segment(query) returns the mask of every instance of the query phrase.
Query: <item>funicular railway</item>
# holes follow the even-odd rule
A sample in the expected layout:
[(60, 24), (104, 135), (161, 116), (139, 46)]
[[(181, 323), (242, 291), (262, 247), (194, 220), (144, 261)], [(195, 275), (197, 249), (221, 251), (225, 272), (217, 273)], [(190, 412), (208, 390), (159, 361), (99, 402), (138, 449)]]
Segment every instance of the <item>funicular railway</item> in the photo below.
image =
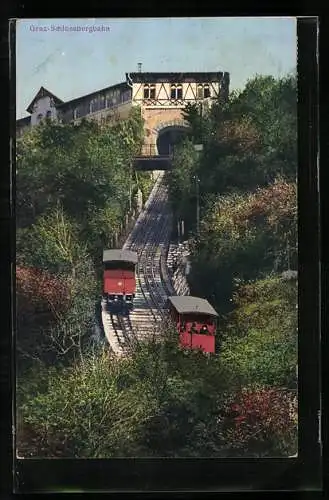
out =
[[(169, 277), (166, 258), (168, 253), (172, 226), (172, 217), (168, 204), (166, 179), (172, 168), (173, 154), (175, 146), (190, 131), (190, 124), (186, 121), (184, 111), (188, 104), (196, 105), (200, 113), (219, 99), (225, 100), (228, 96), (229, 82), (229, 74), (221, 71), (209, 72), (197, 72), (143, 73), (140, 65), (138, 73), (126, 73), (126, 82), (131, 92), (131, 104), (139, 106), (144, 122), (145, 142), (140, 153), (134, 158), (134, 170), (153, 171), (156, 175), (155, 185), (143, 210), (140, 214), (132, 231), (122, 249), (133, 252), (137, 255), (137, 260), (134, 264), (135, 282), (135, 291), (132, 308), (122, 307), (122, 311), (103, 311), (106, 336), (113, 350), (121, 354), (127, 353), (138, 342), (157, 332), (168, 316), (168, 298), (176, 295), (173, 283)], [(212, 351), (211, 340), (215, 333), (214, 329), (209, 334), (208, 341), (201, 343), (207, 352)], [(181, 332), (176, 333), (183, 343)], [(122, 306), (127, 304), (127, 300), (122, 299)], [(194, 337), (196, 343), (189, 347), (200, 346)], [(210, 315), (212, 319), (209, 323), (210, 329), (214, 316)]]
[[(181, 347), (197, 348), (209, 353), (214, 353), (217, 313), (205, 299), (190, 297), (177, 297), (167, 269), (166, 258), (170, 241), (172, 217), (168, 204), (166, 180), (167, 172), (158, 172), (155, 184), (148, 200), (123, 248), (104, 252), (104, 289), (102, 319), (106, 337), (113, 352), (118, 355), (124, 355), (136, 347), (137, 343), (158, 334), (165, 323), (170, 322), (177, 330), (177, 342)], [(183, 323), (187, 328), (182, 331)], [(197, 331), (191, 331), (196, 327)]]

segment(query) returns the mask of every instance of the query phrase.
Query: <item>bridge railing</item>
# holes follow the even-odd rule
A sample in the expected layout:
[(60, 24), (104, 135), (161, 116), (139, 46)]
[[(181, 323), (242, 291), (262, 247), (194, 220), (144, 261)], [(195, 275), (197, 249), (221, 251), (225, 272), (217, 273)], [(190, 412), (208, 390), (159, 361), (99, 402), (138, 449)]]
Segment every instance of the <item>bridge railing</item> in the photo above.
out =
[(155, 144), (144, 144), (142, 147), (141, 151), (140, 156), (154, 156), (158, 155), (158, 153), (157, 148)]
[(158, 156), (172, 156), (174, 148), (174, 146), (170, 145), (169, 146), (169, 150), (167, 154), (161, 154), (159, 153), (156, 145), (154, 144), (144, 144), (142, 147), (141, 152), (139, 156), (143, 157)]

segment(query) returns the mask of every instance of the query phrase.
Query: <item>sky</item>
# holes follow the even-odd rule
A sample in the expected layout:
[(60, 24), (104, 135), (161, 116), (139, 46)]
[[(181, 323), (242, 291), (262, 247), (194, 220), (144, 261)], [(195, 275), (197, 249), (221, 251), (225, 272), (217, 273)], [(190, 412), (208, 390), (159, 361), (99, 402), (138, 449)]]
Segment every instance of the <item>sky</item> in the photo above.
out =
[(66, 101), (124, 81), (126, 72), (136, 72), (138, 63), (142, 63), (142, 72), (191, 72), (226, 71), (230, 73), (230, 89), (242, 89), (248, 80), (258, 74), (280, 77), (296, 69), (296, 18), (255, 17), (183, 18), (65, 19), (26, 19), (17, 21), (16, 36), (16, 119), (30, 115), (25, 111), (42, 85), (62, 100)]

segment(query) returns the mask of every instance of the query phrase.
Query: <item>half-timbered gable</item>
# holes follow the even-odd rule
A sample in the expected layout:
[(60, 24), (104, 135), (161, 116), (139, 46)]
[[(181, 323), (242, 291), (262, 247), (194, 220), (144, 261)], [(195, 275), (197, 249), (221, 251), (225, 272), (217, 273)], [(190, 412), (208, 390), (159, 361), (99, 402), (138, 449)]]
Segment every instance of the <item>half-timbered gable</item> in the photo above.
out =
[(229, 74), (225, 72), (175, 72), (165, 73), (155, 72), (151, 73), (139, 71), (135, 73), (126, 73), (127, 84), (132, 88), (132, 105), (140, 106), (145, 125), (145, 138), (143, 151), (155, 154), (166, 154), (174, 143), (180, 136), (188, 131), (189, 125), (185, 120), (183, 111), (187, 104), (201, 104), (201, 112), (210, 107), (214, 101), (226, 100), (228, 96)]
[(223, 91), (223, 81), (228, 86), (228, 73), (218, 72), (200, 73), (202, 72), (188, 73), (136, 73), (126, 74), (127, 80), (132, 87), (132, 100), (133, 104), (142, 106), (144, 108), (151, 108), (155, 107), (160, 108), (185, 107), (187, 103), (191, 103), (206, 99), (213, 100), (218, 99)]

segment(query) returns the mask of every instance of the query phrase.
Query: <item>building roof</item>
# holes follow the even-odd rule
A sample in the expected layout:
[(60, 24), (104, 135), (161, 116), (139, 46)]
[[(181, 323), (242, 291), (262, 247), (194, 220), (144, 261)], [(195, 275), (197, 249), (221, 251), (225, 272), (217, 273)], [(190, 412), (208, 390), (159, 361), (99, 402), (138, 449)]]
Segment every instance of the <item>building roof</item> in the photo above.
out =
[(99, 94), (116, 88), (125, 87), (129, 88), (126, 82), (122, 82), (117, 84), (104, 88), (97, 90), (93, 92), (73, 99), (65, 102), (59, 98), (43, 87), (41, 87), (36, 95), (26, 110), (30, 113), (32, 113), (32, 109), (35, 102), (39, 99), (43, 97), (48, 96), (54, 99), (57, 108), (62, 108), (66, 106), (66, 105), (77, 104), (85, 99), (88, 99)]
[(138, 263), (138, 255), (136, 252), (128, 250), (116, 249), (113, 249), (109, 250), (104, 250), (103, 253), (103, 262), (116, 261), (130, 262), (134, 264)]
[(191, 313), (200, 314), (205, 314), (213, 316), (219, 316), (215, 310), (209, 303), (207, 300), (202, 298), (189, 296), (172, 296), (167, 298), (179, 314)]
[(135, 72), (131, 73), (126, 73), (127, 82), (131, 80), (134, 83), (145, 83), (170, 82), (174, 83), (183, 82), (217, 82), (221, 80), (225, 74), (226, 78), (229, 73), (217, 72), (144, 72)]
[(17, 120), (16, 121), (17, 126), (20, 126), (29, 125), (31, 121), (31, 116), (27, 116), (22, 118), (21, 118)]
[(26, 110), (27, 111), (30, 113), (32, 113), (34, 102), (41, 98), (48, 96), (54, 99), (56, 105), (63, 103), (63, 101), (46, 89), (42, 86), (41, 86), (38, 92), (32, 101), (29, 105)]
[(83, 101), (83, 100), (92, 98), (94, 95), (95, 97), (99, 94), (102, 94), (108, 91), (112, 90), (116, 88), (125, 87), (129, 88), (126, 82), (122, 82), (117, 84), (110, 86), (94, 91), (93, 92), (73, 99), (69, 101), (63, 102), (58, 106), (57, 107), (61, 109), (68, 105), (68, 106), (74, 104), (78, 104)]

